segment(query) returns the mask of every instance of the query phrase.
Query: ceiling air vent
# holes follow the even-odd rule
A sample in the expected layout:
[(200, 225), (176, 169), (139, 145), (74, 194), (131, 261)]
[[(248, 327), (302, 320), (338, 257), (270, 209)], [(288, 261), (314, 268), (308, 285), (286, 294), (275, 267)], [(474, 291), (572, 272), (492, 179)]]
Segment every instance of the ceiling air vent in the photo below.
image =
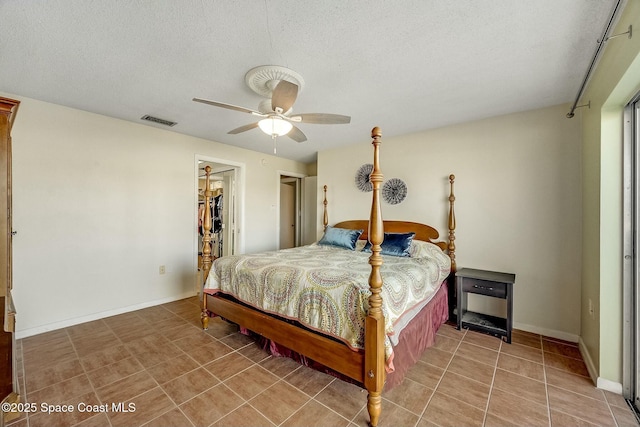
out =
[(144, 115), (141, 119), (163, 125), (171, 127), (177, 124), (177, 122), (175, 122), (163, 119), (148, 115)]

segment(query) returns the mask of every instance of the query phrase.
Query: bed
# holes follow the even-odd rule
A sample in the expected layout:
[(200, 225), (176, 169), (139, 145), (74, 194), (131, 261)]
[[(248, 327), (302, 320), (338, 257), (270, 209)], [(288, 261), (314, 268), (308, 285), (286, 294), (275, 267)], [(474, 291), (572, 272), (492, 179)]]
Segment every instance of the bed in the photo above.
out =
[[(379, 165), (381, 131), (377, 127), (372, 130), (374, 158), (370, 180), (373, 185), (372, 209), (369, 220), (344, 221), (329, 227), (325, 186), (323, 223), (325, 228), (323, 239), (312, 245), (280, 251), (218, 258), (212, 270), (211, 241), (211, 217), (205, 216), (202, 255), (205, 281), (203, 289), (202, 310), (203, 329), (207, 328), (210, 314), (220, 316), (289, 350), (329, 368), (341, 376), (364, 387), (368, 392), (367, 406), (371, 426), (377, 426), (381, 410), (381, 396), (388, 376), (399, 382), (408, 368), (433, 341), (437, 328), (448, 318), (452, 306), (450, 272), (455, 271), (455, 225), (453, 185), (455, 176), (450, 175), (449, 218), (449, 239), (447, 243), (437, 241), (439, 234), (433, 227), (413, 222), (381, 220), (380, 188), (383, 178)], [(407, 256), (389, 256), (390, 251), (396, 250)], [(205, 194), (206, 204), (210, 204), (210, 195)]]

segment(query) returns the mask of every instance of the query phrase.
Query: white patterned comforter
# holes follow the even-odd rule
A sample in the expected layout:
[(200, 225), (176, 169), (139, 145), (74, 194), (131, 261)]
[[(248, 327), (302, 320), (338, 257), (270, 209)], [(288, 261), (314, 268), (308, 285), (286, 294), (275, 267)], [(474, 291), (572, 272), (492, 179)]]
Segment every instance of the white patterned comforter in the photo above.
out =
[[(297, 248), (245, 255), (221, 257), (215, 261), (206, 282), (204, 292), (212, 294), (223, 292), (261, 310), (299, 321), (306, 326), (339, 339), (355, 349), (363, 349), (364, 337), (364, 322), (370, 294), (368, 280), (371, 269), (368, 260), (370, 253), (348, 250), (331, 246), (313, 244)], [(386, 332), (385, 351), (388, 360), (393, 352), (389, 337), (399, 333), (395, 327), (405, 313), (431, 299), (450, 272), (450, 258), (435, 245), (415, 240), (411, 248), (412, 257), (383, 256), (381, 271), (383, 282), (382, 298)]]

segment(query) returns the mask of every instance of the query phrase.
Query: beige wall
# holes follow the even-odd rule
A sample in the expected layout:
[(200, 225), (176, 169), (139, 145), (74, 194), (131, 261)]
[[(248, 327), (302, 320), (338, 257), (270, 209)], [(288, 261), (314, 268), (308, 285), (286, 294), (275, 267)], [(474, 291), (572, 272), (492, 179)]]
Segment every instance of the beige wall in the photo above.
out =
[[(598, 383), (606, 388), (608, 383), (620, 385), (622, 381), (622, 330), (623, 326), (622, 285), (622, 149), (623, 109), (633, 95), (640, 90), (640, 37), (635, 36), (631, 39), (620, 37), (609, 41), (580, 103), (590, 102), (590, 108), (580, 108), (583, 125), (583, 237), (584, 241), (582, 267), (583, 282), (582, 289), (581, 344), (593, 376), (598, 377)], [(634, 0), (628, 2), (613, 34), (626, 32), (630, 24), (640, 29), (640, 1)], [(594, 315), (590, 316), (588, 311), (589, 299), (594, 304)]]
[[(151, 127), (63, 107), (10, 94), (4, 95), (22, 101), (13, 130), (13, 186), (14, 228), (19, 232), (14, 241), (14, 296), (18, 312), (17, 331), (22, 336), (195, 294), (196, 248), (196, 155), (226, 160), (244, 165), (244, 208), (241, 213), (240, 237), (247, 252), (276, 249), (279, 170), (305, 175), (308, 165), (284, 159)], [(166, 265), (166, 275), (159, 275), (159, 265)]]
[[(516, 273), (514, 319), (517, 327), (576, 341), (580, 332), (581, 240), (581, 168), (580, 121), (567, 119), (568, 104), (554, 107), (514, 114), (398, 137), (383, 137), (381, 149), (381, 165), (385, 178), (400, 178), (408, 185), (407, 199), (396, 206), (383, 203), (383, 218), (425, 222), (435, 226), (446, 236), (447, 222), (448, 174), (456, 174), (457, 258), (459, 266)], [(372, 150), (369, 136), (363, 135), (362, 142), (346, 148), (323, 151), (318, 155), (318, 186), (328, 184), (329, 222), (369, 217), (371, 193), (361, 193), (354, 184), (355, 171), (363, 164), (372, 162)]]

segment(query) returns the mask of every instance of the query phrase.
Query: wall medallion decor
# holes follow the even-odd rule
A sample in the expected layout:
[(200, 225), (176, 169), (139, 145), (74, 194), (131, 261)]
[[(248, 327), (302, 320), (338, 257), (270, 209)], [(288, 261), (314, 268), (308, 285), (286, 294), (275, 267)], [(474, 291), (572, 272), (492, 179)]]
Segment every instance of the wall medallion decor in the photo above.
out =
[(356, 173), (355, 180), (356, 185), (358, 189), (364, 192), (369, 192), (373, 190), (373, 186), (370, 180), (370, 175), (373, 170), (373, 164), (365, 164), (360, 167)]
[(405, 198), (407, 194), (407, 187), (405, 183), (400, 179), (396, 178), (392, 178), (385, 182), (382, 187), (382, 195), (384, 200), (388, 203), (393, 205), (401, 203)]

